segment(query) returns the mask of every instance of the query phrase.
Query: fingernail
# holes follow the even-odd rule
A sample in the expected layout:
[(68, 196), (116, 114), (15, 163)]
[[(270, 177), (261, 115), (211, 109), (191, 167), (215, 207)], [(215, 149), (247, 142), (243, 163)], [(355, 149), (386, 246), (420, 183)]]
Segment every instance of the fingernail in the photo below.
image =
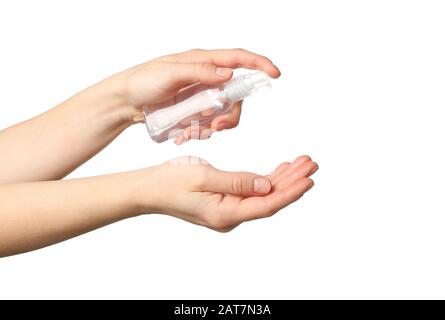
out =
[(268, 179), (264, 178), (255, 178), (253, 185), (255, 194), (256, 193), (264, 194), (269, 192), (271, 187), (270, 181)]
[(315, 164), (313, 169), (310, 171), (309, 175), (312, 175), (313, 174), (319, 169), (318, 164), (314, 163)]
[(221, 77), (225, 77), (229, 76), (232, 72), (232, 69), (228, 68), (221, 67), (217, 67), (216, 70), (216, 74)]

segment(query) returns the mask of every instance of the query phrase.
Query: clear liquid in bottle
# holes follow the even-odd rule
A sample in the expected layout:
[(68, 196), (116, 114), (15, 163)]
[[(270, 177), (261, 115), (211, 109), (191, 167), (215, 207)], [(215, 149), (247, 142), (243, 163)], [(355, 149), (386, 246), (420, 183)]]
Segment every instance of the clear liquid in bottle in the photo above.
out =
[(160, 105), (144, 108), (145, 121), (150, 137), (155, 141), (160, 143), (177, 136), (183, 134), (183, 130), (192, 126), (200, 126), (208, 124), (216, 117), (229, 111), (232, 104), (244, 99), (263, 87), (271, 87), (269, 78), (264, 72), (257, 72), (238, 76), (227, 82), (219, 86), (212, 87), (198, 84), (180, 91), (170, 105)]

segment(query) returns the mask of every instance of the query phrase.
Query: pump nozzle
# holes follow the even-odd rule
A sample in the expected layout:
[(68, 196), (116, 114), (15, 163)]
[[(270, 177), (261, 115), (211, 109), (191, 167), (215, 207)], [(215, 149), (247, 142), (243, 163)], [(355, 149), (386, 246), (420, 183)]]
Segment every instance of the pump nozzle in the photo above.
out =
[(253, 93), (263, 88), (271, 88), (269, 77), (263, 72), (257, 72), (253, 73), (242, 75), (236, 77), (231, 80), (224, 85), (224, 92), (226, 93), (228, 100), (233, 103), (241, 100), (249, 96)]

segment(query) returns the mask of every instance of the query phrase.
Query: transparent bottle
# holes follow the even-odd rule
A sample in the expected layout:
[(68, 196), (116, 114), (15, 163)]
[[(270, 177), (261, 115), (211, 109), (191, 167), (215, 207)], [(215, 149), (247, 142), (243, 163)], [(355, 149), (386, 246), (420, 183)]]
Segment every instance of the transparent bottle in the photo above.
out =
[(216, 117), (229, 111), (232, 104), (245, 98), (262, 88), (267, 87), (271, 88), (269, 78), (264, 72), (256, 72), (235, 77), (229, 81), (219, 86), (206, 86), (199, 84), (186, 88), (178, 93), (173, 102), (169, 104), (160, 105), (144, 108), (145, 121), (150, 137), (155, 141), (160, 143), (182, 134), (185, 128), (193, 126), (200, 126), (208, 124)]

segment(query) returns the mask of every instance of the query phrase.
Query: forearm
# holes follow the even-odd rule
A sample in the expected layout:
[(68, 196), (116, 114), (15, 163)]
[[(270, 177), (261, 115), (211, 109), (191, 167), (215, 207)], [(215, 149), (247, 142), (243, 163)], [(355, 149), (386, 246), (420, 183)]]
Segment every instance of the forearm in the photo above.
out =
[(30, 181), (55, 180), (65, 176), (100, 151), (129, 126), (142, 120), (142, 111), (137, 108), (126, 103), (122, 94), (123, 80), (117, 75), (101, 82), (79, 93), (52, 109), (36, 117), (6, 129), (0, 132), (0, 184)]
[[(138, 199), (139, 181), (150, 174), (150, 168), (137, 171), (89, 178), (58, 181), (21, 183), (0, 186), (0, 257), (24, 252), (36, 249), (68, 239), (114, 222), (143, 213)], [(150, 193), (147, 189), (147, 199)]]

